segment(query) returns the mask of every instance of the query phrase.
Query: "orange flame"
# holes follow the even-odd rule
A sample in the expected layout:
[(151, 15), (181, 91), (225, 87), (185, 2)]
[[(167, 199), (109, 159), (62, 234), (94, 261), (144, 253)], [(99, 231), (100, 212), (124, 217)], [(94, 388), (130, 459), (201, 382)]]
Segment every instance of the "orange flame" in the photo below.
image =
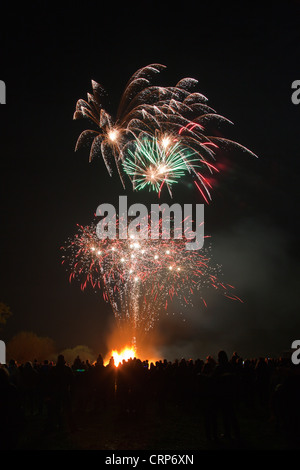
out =
[(136, 351), (134, 347), (126, 347), (121, 350), (122, 351), (112, 350), (112, 351), (110, 356), (113, 357), (115, 366), (118, 367), (119, 364), (122, 363), (123, 360), (127, 361), (136, 357)]

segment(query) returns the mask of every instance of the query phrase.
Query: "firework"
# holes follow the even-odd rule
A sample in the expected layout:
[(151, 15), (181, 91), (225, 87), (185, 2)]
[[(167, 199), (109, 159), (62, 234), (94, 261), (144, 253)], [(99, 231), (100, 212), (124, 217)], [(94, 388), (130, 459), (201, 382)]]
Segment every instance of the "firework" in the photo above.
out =
[[(217, 113), (214, 109), (207, 105), (207, 98), (202, 94), (192, 91), (197, 81), (190, 78), (186, 78), (179, 81), (175, 87), (164, 87), (163, 99), (159, 100), (147, 113), (147, 119), (129, 122), (127, 126), (135, 132), (135, 139), (126, 145), (125, 160), (122, 166), (130, 178), (134, 189), (138, 190), (147, 187), (159, 193), (164, 183), (172, 197), (171, 186), (178, 181), (187, 173), (192, 174), (194, 183), (207, 204), (211, 199), (211, 176), (219, 171), (217, 160), (217, 154), (228, 148), (236, 148), (253, 156), (257, 157), (254, 153), (244, 146), (234, 141), (214, 135), (209, 129), (216, 129), (223, 123), (233, 124), (229, 119)], [(169, 158), (170, 168), (166, 167), (163, 163)]]
[(117, 167), (121, 180), (124, 185), (120, 164), (123, 158), (123, 151), (125, 144), (135, 135), (128, 124), (134, 121), (135, 123), (147, 114), (147, 108), (154, 105), (148, 104), (159, 98), (159, 90), (157, 87), (149, 88), (150, 84), (150, 78), (156, 73), (160, 72), (165, 66), (158, 64), (152, 64), (138, 70), (131, 78), (125, 88), (115, 118), (104, 108), (104, 104), (106, 93), (104, 89), (100, 84), (93, 80), (92, 81), (93, 94), (87, 93), (88, 101), (81, 99), (77, 101), (76, 108), (73, 118), (76, 119), (83, 117), (87, 118), (96, 125), (97, 129), (93, 130), (89, 129), (82, 132), (79, 137), (76, 144), (75, 150), (77, 150), (83, 145), (87, 143), (91, 144), (89, 160), (91, 161), (94, 156), (101, 153), (109, 174), (112, 175), (112, 167), (111, 160), (113, 158)]
[(230, 293), (232, 286), (219, 281), (220, 266), (214, 266), (211, 262), (210, 248), (199, 250), (186, 250), (185, 239), (165, 239), (137, 238), (132, 235), (129, 239), (99, 239), (96, 234), (96, 224), (84, 227), (79, 226), (78, 233), (63, 246), (63, 263), (68, 265), (70, 273), (70, 281), (77, 278), (80, 282), (82, 291), (90, 286), (96, 291), (101, 290), (106, 301), (110, 303), (116, 319), (120, 325), (131, 325), (134, 337), (140, 332), (151, 330), (155, 324), (161, 311), (167, 310), (170, 301), (176, 298), (184, 305), (192, 305), (193, 297), (197, 291), (198, 296), (206, 304), (204, 297), (205, 289), (212, 288), (233, 299), (241, 300)]
[(169, 136), (160, 139), (144, 136), (135, 141), (133, 146), (134, 150), (128, 149), (128, 155), (123, 164), (124, 169), (132, 181), (134, 189), (141, 190), (147, 186), (160, 194), (162, 188), (165, 183), (170, 195), (172, 196), (171, 188), (173, 184), (178, 182), (185, 174), (191, 171), (190, 168), (197, 166), (199, 160), (195, 156), (195, 152), (184, 146), (179, 142)]
[[(118, 107), (115, 120), (104, 107), (105, 90), (97, 82), (92, 81), (93, 94), (88, 93), (88, 101), (78, 100), (73, 118), (87, 117), (96, 126), (96, 130), (84, 130), (77, 139), (76, 150), (84, 143), (90, 142), (90, 161), (96, 155), (101, 154), (110, 175), (112, 175), (112, 160), (114, 160), (122, 183), (125, 188), (124, 171), (130, 177), (134, 189), (142, 189), (146, 187), (159, 192), (164, 183), (172, 196), (171, 187), (187, 172), (193, 175), (195, 185), (207, 203), (211, 200), (211, 185), (210, 176), (219, 170), (215, 162), (218, 152), (227, 147), (235, 147), (254, 156), (255, 154), (237, 142), (214, 135), (208, 129), (215, 128), (223, 122), (233, 124), (228, 119), (220, 115), (207, 104), (207, 99), (203, 94), (193, 91), (198, 81), (192, 78), (181, 79), (175, 86), (164, 87), (151, 85), (151, 78), (166, 67), (160, 64), (152, 64), (138, 70), (131, 78), (126, 86)], [(163, 162), (169, 158), (170, 167), (166, 172)], [(145, 138), (149, 138), (149, 144)]]

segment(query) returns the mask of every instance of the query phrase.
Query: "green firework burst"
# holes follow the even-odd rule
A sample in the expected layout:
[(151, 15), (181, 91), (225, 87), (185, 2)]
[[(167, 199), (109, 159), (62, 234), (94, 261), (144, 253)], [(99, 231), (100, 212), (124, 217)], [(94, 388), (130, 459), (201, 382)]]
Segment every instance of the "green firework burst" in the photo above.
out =
[(123, 163), (124, 170), (131, 180), (135, 190), (141, 190), (147, 187), (151, 190), (159, 192), (165, 183), (170, 193), (172, 185), (176, 183), (188, 172), (194, 171), (197, 166), (198, 159), (195, 151), (183, 145), (177, 140), (171, 137), (158, 138), (150, 136), (144, 136), (135, 141), (132, 149), (128, 149), (128, 154)]

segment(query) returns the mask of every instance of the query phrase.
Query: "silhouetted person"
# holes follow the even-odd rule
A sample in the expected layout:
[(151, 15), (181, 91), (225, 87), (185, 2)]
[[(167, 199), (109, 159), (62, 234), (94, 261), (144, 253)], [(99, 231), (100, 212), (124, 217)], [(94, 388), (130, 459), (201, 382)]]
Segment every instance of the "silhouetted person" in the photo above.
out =
[(168, 386), (167, 374), (165, 368), (165, 367), (161, 361), (157, 361), (155, 367), (150, 368), (151, 372), (152, 390), (154, 400), (156, 403), (158, 412), (161, 417), (165, 415), (166, 409), (167, 396)]
[(116, 389), (116, 382), (117, 368), (115, 365), (114, 359), (115, 358), (111, 357), (108, 364), (106, 365), (105, 370), (105, 389), (106, 399), (108, 404), (113, 402), (115, 401)]
[(218, 404), (220, 409), (223, 420), (224, 432), (224, 436), (226, 439), (239, 438), (240, 434), (239, 426), (235, 410), (235, 406), (237, 387), (236, 377), (231, 364), (229, 363), (227, 355), (225, 351), (220, 351), (218, 354), (218, 363), (214, 371), (215, 385), (217, 393)]
[(270, 373), (267, 362), (264, 358), (260, 357), (257, 362), (255, 367), (256, 379), (257, 390), (259, 401), (262, 406), (267, 406), (269, 402), (270, 394)]
[(5, 450), (13, 449), (17, 447), (21, 431), (24, 424), (23, 414), (21, 408), (20, 394), (16, 386), (10, 382), (8, 370), (4, 367), (0, 366), (0, 449)]
[(202, 371), (197, 375), (198, 381), (198, 386), (200, 406), (202, 410), (204, 422), (205, 433), (208, 440), (212, 439), (216, 441), (218, 439), (217, 426), (217, 398), (216, 393), (215, 380), (213, 374), (214, 367), (212, 367), (212, 362), (208, 361), (203, 365)]
[(8, 364), (8, 370), (10, 378), (10, 382), (16, 386), (19, 387), (20, 383), (20, 370), (15, 360), (11, 359)]
[[(300, 444), (300, 399), (299, 401), (300, 394), (300, 373), (295, 371), (284, 379), (282, 383), (276, 386), (272, 399), (272, 406), (277, 422), (278, 429), (282, 430), (288, 439), (290, 446), (299, 448)], [(298, 364), (295, 368), (299, 368)]]
[(239, 387), (240, 397), (242, 401), (248, 408), (252, 408), (254, 406), (255, 392), (255, 372), (250, 360), (245, 360), (242, 368), (239, 372)]
[(38, 379), (39, 377), (38, 386), (39, 414), (43, 414), (44, 409), (46, 409), (47, 416), (49, 416), (49, 405), (51, 398), (51, 383), (50, 379), (51, 373), (50, 375), (52, 364), (50, 364), (48, 360), (44, 360), (43, 364), (39, 367), (38, 372)]
[(75, 359), (72, 366), (72, 369), (75, 371), (79, 369), (83, 369), (84, 367), (84, 365), (79, 356), (79, 354)]
[(20, 387), (22, 394), (22, 399), (25, 411), (30, 414), (34, 413), (37, 402), (37, 395), (38, 375), (37, 370), (33, 367), (31, 362), (27, 361), (21, 369), (20, 380)]
[(103, 358), (101, 354), (99, 354), (96, 361), (96, 365), (99, 366), (103, 366), (104, 364)]
[(55, 425), (62, 426), (62, 420), (64, 416), (66, 416), (68, 424), (71, 430), (73, 430), (75, 426), (74, 425), (72, 409), (71, 398), (71, 387), (73, 383), (74, 376), (71, 368), (65, 364), (64, 355), (59, 355), (56, 364), (52, 369), (51, 373), (52, 391), (53, 407), (54, 417), (56, 421)]
[(128, 360), (129, 370), (129, 374), (128, 378), (129, 392), (128, 399), (129, 397), (129, 409), (130, 413), (136, 416), (140, 416), (144, 411), (146, 400), (148, 394), (145, 387), (146, 379), (146, 371), (141, 360), (135, 358), (129, 361)]
[(106, 374), (106, 370), (102, 356), (99, 354), (96, 362), (92, 368), (91, 366), (90, 373), (90, 383), (92, 388), (92, 392), (93, 410), (98, 411), (106, 406), (107, 402), (107, 387)]

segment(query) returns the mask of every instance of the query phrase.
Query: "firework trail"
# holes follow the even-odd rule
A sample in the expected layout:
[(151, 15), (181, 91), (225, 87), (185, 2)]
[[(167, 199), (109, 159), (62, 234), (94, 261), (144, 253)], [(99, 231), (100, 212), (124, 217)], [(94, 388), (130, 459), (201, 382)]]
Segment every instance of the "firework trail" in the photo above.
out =
[[(211, 262), (210, 249), (194, 250), (186, 250), (185, 239), (151, 239), (132, 236), (127, 239), (98, 239), (96, 231), (96, 223), (85, 227), (79, 226), (77, 234), (68, 240), (63, 248), (63, 262), (70, 273), (70, 281), (77, 278), (80, 282), (82, 291), (90, 286), (96, 291), (101, 290), (106, 301), (110, 303), (115, 317), (119, 325), (130, 325), (135, 332), (147, 331), (153, 327), (158, 319), (160, 312), (167, 309), (170, 302), (176, 297), (183, 305), (192, 305), (193, 296), (197, 292), (205, 305), (204, 293), (205, 289), (212, 288), (226, 296), (235, 300), (241, 300), (231, 293), (232, 286), (219, 281), (220, 266), (214, 266)], [(150, 230), (148, 225), (145, 230)]]
[[(115, 119), (106, 111), (103, 105), (105, 91), (97, 82), (92, 81), (93, 95), (88, 93), (88, 102), (81, 99), (77, 101), (74, 119), (86, 117), (96, 125), (97, 130), (84, 130), (77, 139), (76, 150), (86, 143), (91, 143), (90, 160), (101, 153), (110, 175), (112, 175), (112, 158), (115, 162), (123, 185), (125, 187), (124, 172), (132, 180), (133, 188), (138, 190), (146, 187), (159, 193), (164, 182), (172, 197), (171, 187), (173, 183), (178, 181), (187, 172), (193, 175), (195, 184), (207, 204), (211, 198), (210, 191), (212, 187), (208, 177), (219, 171), (215, 163), (217, 152), (227, 147), (235, 147), (256, 157), (256, 155), (245, 147), (231, 140), (212, 135), (206, 131), (208, 127), (214, 127), (224, 122), (231, 123), (227, 118), (218, 114), (214, 109), (207, 105), (207, 99), (203, 94), (194, 91), (197, 80), (190, 78), (181, 79), (175, 86), (166, 87), (151, 85), (151, 77), (166, 68), (163, 64), (152, 64), (138, 70), (130, 79), (122, 95)], [(167, 166), (162, 164), (168, 155), (172, 155)], [(152, 182), (149, 182), (149, 175), (152, 175)], [(182, 157), (182, 162), (177, 161)]]

